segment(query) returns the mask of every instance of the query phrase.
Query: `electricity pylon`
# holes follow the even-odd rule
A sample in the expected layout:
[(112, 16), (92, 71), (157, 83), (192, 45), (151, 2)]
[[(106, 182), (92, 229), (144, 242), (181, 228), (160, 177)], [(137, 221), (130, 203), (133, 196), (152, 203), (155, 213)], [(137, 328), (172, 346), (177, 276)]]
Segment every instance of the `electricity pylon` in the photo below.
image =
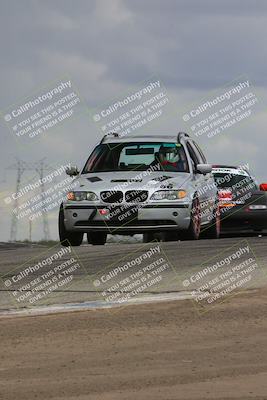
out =
[[(43, 200), (43, 195), (45, 191), (45, 187), (43, 181), (44, 171), (51, 170), (51, 167), (50, 167), (44, 163), (44, 158), (38, 162), (34, 163), (27, 163), (23, 161), (19, 160), (14, 164), (8, 167), (9, 170), (13, 169), (17, 170), (16, 187), (16, 194), (20, 191), (21, 184), (21, 180), (22, 176), (25, 171), (36, 171), (40, 178), (41, 183), (40, 188)], [(44, 240), (49, 241), (50, 237), (48, 218), (47, 211), (42, 207), (43, 227), (43, 236)], [(17, 241), (17, 234), (18, 220), (15, 214), (16, 213), (12, 213), (11, 227), (10, 236), (10, 241)], [(19, 201), (18, 196), (16, 196), (15, 203), (15, 209), (18, 210), (19, 205)]]
[[(21, 179), (24, 172), (25, 171), (25, 167), (23, 162), (19, 160), (17, 160), (16, 164), (10, 166), (8, 169), (15, 169), (17, 170), (16, 189), (16, 193), (18, 193), (20, 189)], [(17, 219), (15, 213), (12, 213), (11, 227), (10, 236), (10, 241), (16, 241), (17, 235)], [(16, 195), (15, 202), (15, 208), (17, 211), (19, 203), (18, 198)]]

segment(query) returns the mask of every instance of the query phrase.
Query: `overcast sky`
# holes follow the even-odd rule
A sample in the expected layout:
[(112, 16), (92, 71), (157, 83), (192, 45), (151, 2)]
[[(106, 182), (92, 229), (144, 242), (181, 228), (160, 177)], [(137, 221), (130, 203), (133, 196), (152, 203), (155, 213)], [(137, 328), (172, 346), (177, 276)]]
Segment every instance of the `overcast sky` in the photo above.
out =
[[(15, 189), (16, 171), (5, 170), (9, 165), (14, 164), (16, 158), (29, 162), (35, 162), (45, 157), (48, 165), (65, 164), (70, 161), (81, 166), (101, 136), (98, 129), (91, 119), (90, 110), (138, 87), (141, 82), (154, 75), (159, 76), (172, 100), (173, 112), (156, 128), (168, 133), (175, 133), (185, 128), (180, 111), (188, 105), (208, 96), (211, 91), (216, 90), (243, 75), (248, 76), (260, 98), (261, 106), (257, 114), (241, 125), (228, 130), (225, 134), (203, 144), (210, 162), (238, 164), (248, 162), (259, 181), (267, 181), (266, 156), (267, 137), (265, 132), (267, 120), (266, 116), (267, 2), (256, 0), (90, 0), (0, 0), (0, 40), (1, 44), (0, 65), (0, 110), (4, 110), (67, 74), (78, 89), (85, 106), (82, 113), (76, 118), (66, 122), (58, 130), (52, 130), (31, 145), (17, 142), (1, 118), (0, 124), (1, 134), (1, 195), (2, 199)], [(1, 217), (0, 240), (8, 240), (10, 232), (11, 209), (1, 200)], [(56, 238), (56, 211), (49, 215), (51, 237)], [(27, 238), (29, 225), (22, 221), (19, 225), (19, 239)], [(42, 238), (41, 220), (33, 226), (33, 239)]]

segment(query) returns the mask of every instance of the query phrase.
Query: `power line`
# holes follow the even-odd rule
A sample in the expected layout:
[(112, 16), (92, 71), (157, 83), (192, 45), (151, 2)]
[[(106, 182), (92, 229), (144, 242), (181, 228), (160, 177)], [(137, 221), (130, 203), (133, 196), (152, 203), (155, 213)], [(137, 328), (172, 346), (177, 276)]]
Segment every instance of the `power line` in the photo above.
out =
[[(35, 163), (27, 163), (24, 161), (17, 159), (16, 163), (10, 166), (6, 169), (13, 170), (17, 170), (16, 185), (16, 194), (20, 191), (21, 184), (21, 180), (22, 176), (25, 171), (36, 171), (39, 176), (41, 182), (40, 189), (42, 197), (45, 191), (45, 186), (43, 182), (44, 171), (51, 170), (51, 167), (45, 163), (43, 159)], [(46, 241), (50, 240), (50, 235), (48, 217), (47, 210), (44, 208), (42, 208), (43, 226), (43, 237)], [(10, 236), (10, 241), (17, 241), (17, 236), (18, 220), (15, 214), (16, 213), (12, 213), (11, 225)], [(18, 210), (19, 204), (19, 199), (16, 195), (15, 202), (15, 209)]]

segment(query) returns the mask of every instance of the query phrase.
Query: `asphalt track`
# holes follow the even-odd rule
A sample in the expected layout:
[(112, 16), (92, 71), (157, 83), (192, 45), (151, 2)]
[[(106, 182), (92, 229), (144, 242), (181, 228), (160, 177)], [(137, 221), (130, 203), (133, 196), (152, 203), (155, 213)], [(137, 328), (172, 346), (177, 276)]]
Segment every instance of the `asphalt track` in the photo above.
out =
[[(258, 272), (253, 272), (250, 282), (240, 286), (240, 290), (247, 290), (265, 286), (267, 282), (267, 236), (242, 236), (228, 237), (217, 240), (184, 241), (174, 242), (124, 244), (120, 243), (101, 246), (84, 245), (72, 249), (72, 254), (80, 267), (73, 274), (72, 282), (56, 289), (30, 304), (27, 299), (20, 300), (11, 293), (17, 290), (22, 296), (30, 291), (24, 285), (35, 280), (49, 270), (51, 266), (47, 269), (41, 268), (17, 283), (12, 282), (11, 287), (7, 287), (4, 283), (6, 279), (11, 279), (16, 274), (24, 269), (23, 265), (34, 265), (41, 259), (47, 258), (47, 251), (54, 253), (62, 248), (57, 246), (51, 250), (44, 247), (32, 246), (20, 246), (4, 243), (0, 245), (0, 269), (2, 278), (0, 292), (0, 312), (12, 309), (22, 310), (46, 306), (88, 302), (94, 304), (107, 304), (119, 301), (121, 306), (141, 299), (159, 299), (170, 296), (180, 296), (199, 288), (205, 283), (204, 278), (196, 281), (199, 271), (203, 271), (207, 267), (233, 256), (239, 248), (246, 248), (257, 262)], [(213, 279), (237, 263), (245, 260), (250, 256), (246, 254), (236, 261), (230, 258), (230, 266), (226, 265), (209, 274), (209, 279)], [(150, 275), (150, 283), (145, 287), (139, 279), (140, 275), (140, 269), (146, 270), (146, 274), (154, 270), (158, 268), (159, 273), (155, 272)], [(157, 253), (144, 260), (144, 255), (152, 249)], [(66, 257), (59, 261), (54, 261), (52, 266), (60, 264)], [(124, 266), (125, 270), (118, 270), (118, 266)], [(161, 263), (157, 261), (160, 256), (163, 261)], [(153, 268), (146, 268), (153, 263)], [(165, 269), (160, 266), (167, 265)], [(117, 274), (112, 271), (117, 270)]]

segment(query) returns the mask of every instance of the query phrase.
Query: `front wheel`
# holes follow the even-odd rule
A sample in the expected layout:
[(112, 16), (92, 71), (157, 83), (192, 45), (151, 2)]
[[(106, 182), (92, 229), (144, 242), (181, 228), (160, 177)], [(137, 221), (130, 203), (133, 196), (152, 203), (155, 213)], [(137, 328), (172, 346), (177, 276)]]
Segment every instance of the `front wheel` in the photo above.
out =
[(155, 238), (154, 233), (152, 232), (145, 232), (143, 235), (143, 243), (147, 243), (152, 242)]
[(163, 242), (178, 241), (180, 238), (180, 233), (177, 231), (166, 231), (168, 232), (163, 232), (162, 236), (162, 240)]
[(83, 240), (83, 233), (79, 232), (70, 232), (66, 230), (64, 220), (64, 211), (62, 207), (61, 207), (59, 212), (58, 223), (59, 238), (62, 246), (66, 247), (73, 246), (80, 246)]
[(211, 225), (203, 230), (201, 233), (201, 237), (207, 239), (218, 239), (220, 236), (221, 227), (220, 210), (218, 203), (217, 203), (214, 209), (213, 213), (213, 217)]
[(96, 245), (104, 245), (106, 243), (107, 235), (106, 233), (102, 232), (89, 232), (91, 233), (87, 233), (87, 240), (89, 244)]
[(190, 240), (198, 240), (200, 235), (201, 223), (201, 217), (200, 204), (199, 200), (196, 196), (192, 202), (192, 204), (190, 222), (189, 228), (182, 234), (181, 239)]

